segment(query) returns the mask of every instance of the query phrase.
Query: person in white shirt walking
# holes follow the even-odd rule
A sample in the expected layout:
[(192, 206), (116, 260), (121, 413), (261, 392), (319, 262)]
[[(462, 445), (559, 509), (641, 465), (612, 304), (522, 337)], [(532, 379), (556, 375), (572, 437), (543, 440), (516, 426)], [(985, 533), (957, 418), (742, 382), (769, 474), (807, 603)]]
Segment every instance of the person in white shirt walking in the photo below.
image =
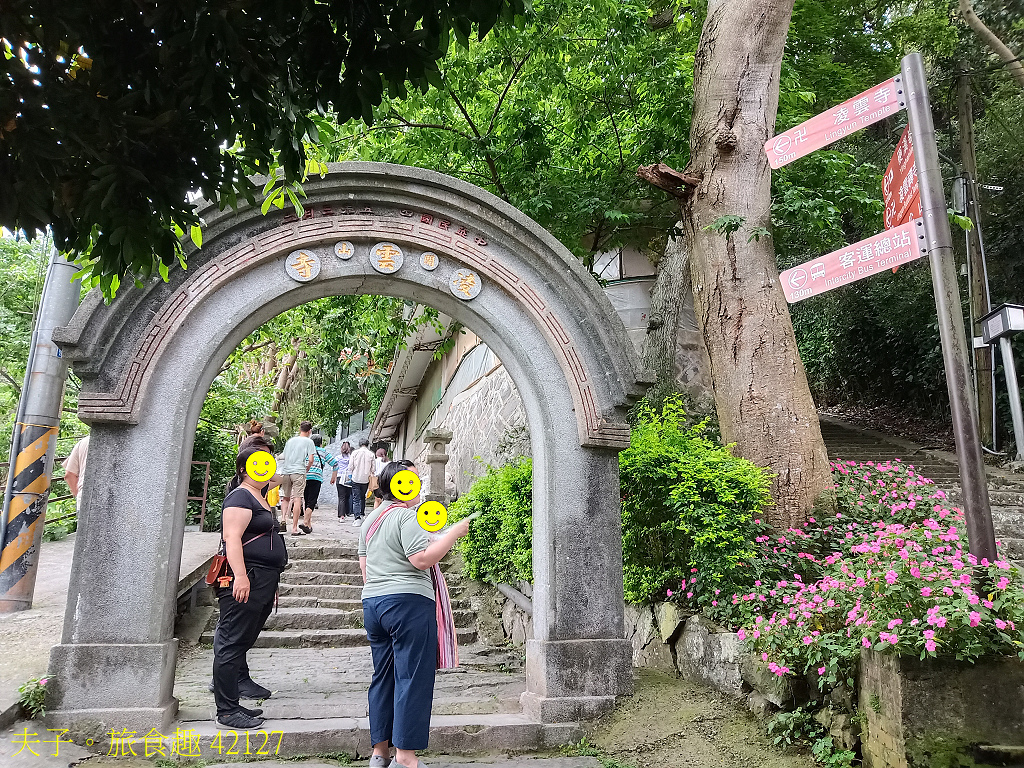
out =
[(354, 519), (353, 524), (356, 528), (361, 525), (370, 476), (374, 465), (374, 454), (369, 447), (369, 441), (365, 438), (360, 441), (360, 447), (352, 454), (349, 465), (349, 471), (352, 477), (352, 512)]
[(307, 473), (316, 456), (316, 447), (311, 437), (312, 423), (304, 420), (300, 425), (300, 434), (289, 439), (286, 444), (277, 472), (283, 476), (280, 492), (281, 499), (282, 519), (286, 526), (291, 514), (293, 536), (304, 535), (305, 531), (300, 531), (298, 526), (302, 516), (304, 492), (306, 483)]
[(89, 436), (87, 435), (76, 443), (65, 462), (64, 467), (65, 472), (64, 479), (76, 501), (76, 507), (81, 508), (82, 479), (85, 473), (89, 441)]

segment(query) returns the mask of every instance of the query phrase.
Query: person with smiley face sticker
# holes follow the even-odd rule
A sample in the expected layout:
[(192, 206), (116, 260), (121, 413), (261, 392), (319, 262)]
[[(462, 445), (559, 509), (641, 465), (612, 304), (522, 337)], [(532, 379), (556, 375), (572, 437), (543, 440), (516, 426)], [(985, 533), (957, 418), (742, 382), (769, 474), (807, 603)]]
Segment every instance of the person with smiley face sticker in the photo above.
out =
[[(420, 482), (412, 462), (390, 462), (380, 473), (381, 505), (368, 516), (361, 529), (358, 552), (365, 585), (362, 592), (364, 624), (371, 647), (374, 671), (368, 694), (371, 743), (374, 747), (369, 768), (417, 768), (424, 765), (415, 752), (427, 748), (436, 669), (458, 665), (450, 602), (438, 563), (469, 530), (469, 521), (461, 521), (442, 533), (432, 536), (416, 521)], [(390, 754), (392, 745), (397, 749), (393, 761)]]
[(258, 443), (242, 447), (236, 458), (236, 486), (224, 499), (222, 515), (222, 540), (228, 563), (230, 579), (215, 589), (220, 606), (220, 617), (214, 636), (213, 688), (217, 710), (216, 723), (219, 728), (239, 730), (257, 728), (263, 724), (262, 710), (243, 707), (238, 698), (268, 698), (272, 693), (249, 678), (246, 655), (255, 643), (272, 609), (281, 573), (288, 563), (284, 540), (278, 531), (274, 516), (262, 493), (276, 474), (276, 459)]

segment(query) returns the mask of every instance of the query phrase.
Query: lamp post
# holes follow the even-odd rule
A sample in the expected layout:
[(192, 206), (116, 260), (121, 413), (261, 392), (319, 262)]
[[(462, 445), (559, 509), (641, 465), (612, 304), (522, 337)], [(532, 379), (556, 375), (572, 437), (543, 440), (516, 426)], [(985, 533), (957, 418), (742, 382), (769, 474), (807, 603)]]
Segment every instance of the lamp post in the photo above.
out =
[(1015, 304), (1002, 304), (981, 318), (982, 338), (985, 344), (991, 345), (998, 340), (1002, 358), (1011, 412), (1017, 461), (1024, 461), (1024, 418), (1010, 338), (1013, 334), (1024, 330), (1024, 306)]

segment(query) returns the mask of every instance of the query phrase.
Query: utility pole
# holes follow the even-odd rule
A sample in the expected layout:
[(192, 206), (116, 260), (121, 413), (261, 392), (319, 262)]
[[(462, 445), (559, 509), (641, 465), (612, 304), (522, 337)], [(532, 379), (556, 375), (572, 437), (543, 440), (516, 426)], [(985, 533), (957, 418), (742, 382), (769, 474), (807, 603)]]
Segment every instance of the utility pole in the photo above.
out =
[[(961, 62), (958, 84), (959, 146), (964, 185), (966, 211), (973, 225), (966, 236), (972, 330), (973, 337), (978, 339), (982, 334), (980, 319), (991, 310), (986, 264), (981, 241), (981, 219), (979, 203), (971, 84), (966, 62)], [(979, 417), (980, 437), (983, 445), (995, 446), (994, 427), (993, 349), (987, 345), (973, 348), (975, 377)]]
[(31, 609), (38, 567), (40, 549), (59, 429), (64, 389), (68, 366), (52, 339), (52, 331), (69, 323), (79, 303), (81, 283), (72, 278), (78, 269), (54, 250), (51, 257), (33, 333), (11, 446), (10, 463), (0, 524), (0, 613)]
[(915, 52), (903, 58), (901, 68), (919, 181), (921, 207), (937, 312), (937, 318), (952, 416), (970, 552), (979, 560), (993, 561), (997, 558), (986, 476), (982, 453), (973, 383), (947, 209), (925, 71), (920, 53)]

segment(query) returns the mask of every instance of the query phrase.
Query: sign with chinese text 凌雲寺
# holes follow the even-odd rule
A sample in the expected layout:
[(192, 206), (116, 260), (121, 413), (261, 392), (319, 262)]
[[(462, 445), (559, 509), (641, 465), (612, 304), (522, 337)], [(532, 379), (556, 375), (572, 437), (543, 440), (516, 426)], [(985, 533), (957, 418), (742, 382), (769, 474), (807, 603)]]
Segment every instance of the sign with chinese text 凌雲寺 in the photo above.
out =
[(787, 302), (792, 303), (879, 273), (884, 270), (904, 264), (925, 255), (925, 245), (922, 220), (918, 219), (881, 233), (781, 273), (780, 277)]
[(771, 167), (776, 169), (893, 114), (906, 106), (900, 76), (896, 76), (834, 107), (767, 141), (764, 147)]
[(882, 189), (884, 204), (884, 227), (888, 229), (901, 225), (915, 218), (921, 218), (920, 193), (911, 135), (908, 127), (902, 134), (892, 158), (883, 176)]

